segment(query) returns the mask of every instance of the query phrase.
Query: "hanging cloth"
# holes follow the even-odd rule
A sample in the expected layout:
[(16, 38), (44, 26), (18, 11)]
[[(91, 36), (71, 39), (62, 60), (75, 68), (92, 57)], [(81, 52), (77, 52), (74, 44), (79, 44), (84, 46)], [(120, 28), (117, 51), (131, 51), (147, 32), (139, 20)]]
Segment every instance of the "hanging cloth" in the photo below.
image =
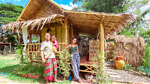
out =
[[(24, 48), (23, 51), (27, 50), (26, 49), (26, 47), (28, 39), (27, 37), (28, 37), (27, 27), (22, 27), (23, 39), (24, 44)], [(24, 52), (23, 55), (25, 54)]]

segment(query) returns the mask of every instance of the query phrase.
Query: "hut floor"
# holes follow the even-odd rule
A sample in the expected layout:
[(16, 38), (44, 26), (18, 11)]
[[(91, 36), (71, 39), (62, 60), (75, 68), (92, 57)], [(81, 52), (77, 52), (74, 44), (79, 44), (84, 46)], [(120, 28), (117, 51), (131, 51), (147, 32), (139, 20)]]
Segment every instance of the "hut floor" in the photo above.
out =
[(89, 61), (85, 60), (87, 59), (87, 56), (83, 56), (80, 61), (80, 65), (85, 65), (89, 66), (87, 65), (92, 66), (94, 64), (99, 64), (96, 62)]

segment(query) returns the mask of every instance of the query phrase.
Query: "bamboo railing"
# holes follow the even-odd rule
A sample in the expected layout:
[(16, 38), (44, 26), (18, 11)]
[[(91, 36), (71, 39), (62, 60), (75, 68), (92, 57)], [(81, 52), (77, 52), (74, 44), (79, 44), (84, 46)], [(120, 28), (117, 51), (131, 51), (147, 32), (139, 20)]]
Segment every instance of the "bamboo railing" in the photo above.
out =
[[(30, 60), (30, 62), (42, 62), (42, 60), (40, 54), (41, 43), (28, 43), (26, 46), (26, 48), (24, 52), (23, 50), (24, 55), (28, 56)], [(62, 50), (66, 47), (66, 43), (58, 43), (59, 51), (57, 51), (55, 52), (55, 56), (59, 56), (59, 53), (63, 51)], [(24, 44), (21, 45), (24, 46)]]

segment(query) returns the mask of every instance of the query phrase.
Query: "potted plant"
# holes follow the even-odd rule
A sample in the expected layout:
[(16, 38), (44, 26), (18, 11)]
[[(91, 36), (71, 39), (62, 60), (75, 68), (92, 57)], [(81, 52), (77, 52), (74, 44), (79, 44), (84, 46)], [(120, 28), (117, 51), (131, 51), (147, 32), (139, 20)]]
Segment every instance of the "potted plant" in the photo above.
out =
[(28, 78), (32, 78), (39, 79), (41, 75), (41, 73), (28, 73)]
[(22, 71), (18, 73), (19, 76), (24, 77), (28, 77), (28, 73), (27, 75), (28, 72), (26, 71)]
[(28, 77), (31, 78), (39, 79), (41, 75), (42, 72), (44, 72), (42, 67), (38, 66), (34, 66), (36, 65), (32, 66), (29, 70)]

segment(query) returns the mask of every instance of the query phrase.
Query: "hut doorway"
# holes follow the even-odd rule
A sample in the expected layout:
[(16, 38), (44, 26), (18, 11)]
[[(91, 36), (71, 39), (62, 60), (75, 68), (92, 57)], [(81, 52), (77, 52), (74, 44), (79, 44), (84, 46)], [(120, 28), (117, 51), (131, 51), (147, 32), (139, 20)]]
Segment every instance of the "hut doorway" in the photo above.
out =
[(89, 48), (89, 41), (91, 40), (95, 40), (96, 36), (92, 34), (90, 34), (80, 33), (78, 39), (79, 51), (81, 58), (80, 62), (82, 63), (80, 64), (89, 64), (90, 63), (90, 59)]

